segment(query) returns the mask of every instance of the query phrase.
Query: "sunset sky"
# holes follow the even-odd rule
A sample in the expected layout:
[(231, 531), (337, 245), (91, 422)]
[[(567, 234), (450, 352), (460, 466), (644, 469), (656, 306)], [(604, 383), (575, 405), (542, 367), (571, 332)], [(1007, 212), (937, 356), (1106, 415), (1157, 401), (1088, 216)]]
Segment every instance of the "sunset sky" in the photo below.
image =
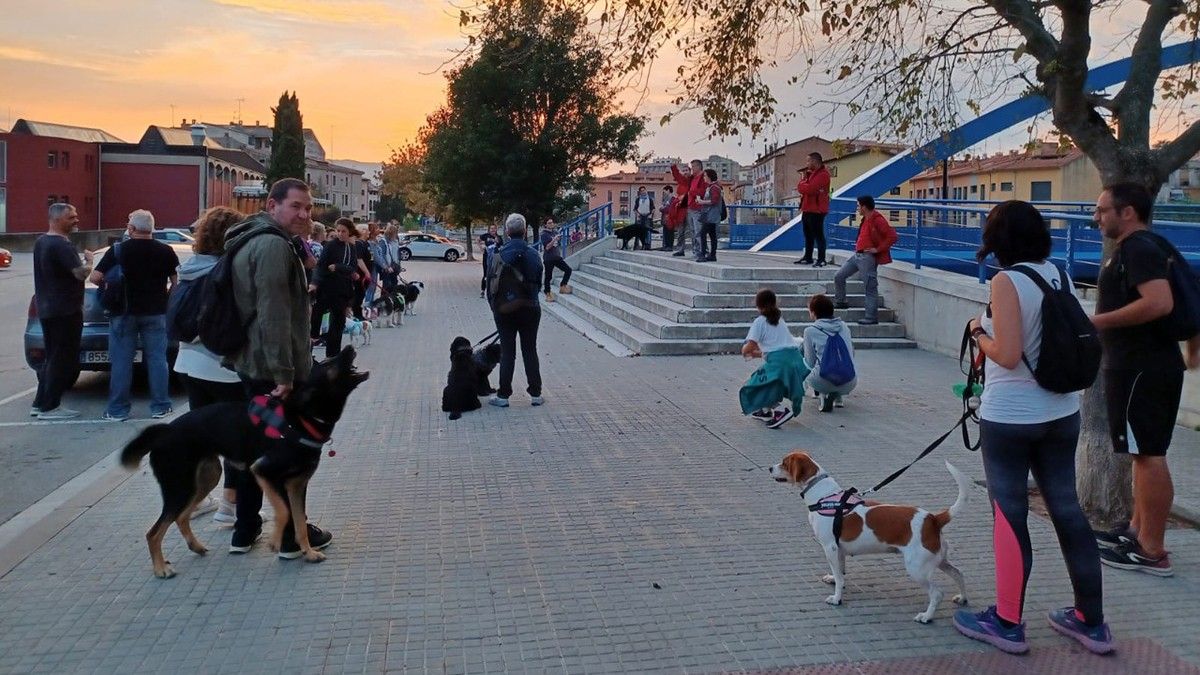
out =
[[(413, 136), (427, 114), (443, 102), (445, 80), (439, 68), (464, 41), (457, 24), (457, 9), (447, 0), (73, 0), (4, 0), (4, 17), (0, 24), (0, 129), (20, 118), (102, 128), (128, 141), (137, 141), (149, 124), (177, 124), (184, 118), (225, 124), (240, 115), (244, 122), (271, 124), (270, 108), (285, 89), (298, 92), (305, 124), (316, 131), (331, 157), (372, 162), (387, 159), (391, 149)], [(753, 148), (730, 141), (708, 141), (694, 114), (661, 129), (656, 120), (670, 109), (659, 85), (646, 100), (628, 97), (651, 122), (641, 149), (656, 155), (705, 156), (715, 151), (748, 164), (766, 141), (756, 140)], [(815, 133), (831, 138), (855, 133), (814, 115), (800, 117), (779, 130), (776, 140), (796, 140)], [(802, 87), (777, 92), (782, 108), (801, 111), (810, 93)], [(657, 73), (670, 73), (673, 68), (659, 66)]]

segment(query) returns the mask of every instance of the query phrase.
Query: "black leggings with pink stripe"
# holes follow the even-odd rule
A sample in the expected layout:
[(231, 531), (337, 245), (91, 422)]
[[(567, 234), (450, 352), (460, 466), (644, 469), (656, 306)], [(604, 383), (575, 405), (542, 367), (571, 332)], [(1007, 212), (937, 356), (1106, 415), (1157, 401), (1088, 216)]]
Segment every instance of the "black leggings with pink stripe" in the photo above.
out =
[(1076, 414), (1041, 424), (1009, 424), (981, 421), (982, 455), (993, 516), (997, 595), (997, 612), (1001, 618), (1016, 623), (1021, 622), (1027, 584), (1032, 565), (1032, 552), (1027, 523), (1029, 508), (1027, 478), (1031, 471), (1040, 490), (1056, 532), (1074, 591), (1075, 607), (1087, 623), (1092, 624), (1103, 622), (1102, 577), (1097, 546), (1089, 524), (1079, 504), (1075, 484), (1075, 453), (1080, 427), (1080, 415)]

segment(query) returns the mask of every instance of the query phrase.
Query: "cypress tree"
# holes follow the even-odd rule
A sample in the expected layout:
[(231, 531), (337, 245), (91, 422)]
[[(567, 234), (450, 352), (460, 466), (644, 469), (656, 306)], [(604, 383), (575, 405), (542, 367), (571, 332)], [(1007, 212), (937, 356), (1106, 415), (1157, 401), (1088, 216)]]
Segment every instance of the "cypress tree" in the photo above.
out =
[(266, 174), (266, 187), (283, 178), (305, 179), (305, 145), (303, 133), (303, 124), (297, 97), (294, 92), (290, 94), (285, 91), (280, 97), (278, 106), (273, 108), (274, 120), (272, 139), (271, 154)]

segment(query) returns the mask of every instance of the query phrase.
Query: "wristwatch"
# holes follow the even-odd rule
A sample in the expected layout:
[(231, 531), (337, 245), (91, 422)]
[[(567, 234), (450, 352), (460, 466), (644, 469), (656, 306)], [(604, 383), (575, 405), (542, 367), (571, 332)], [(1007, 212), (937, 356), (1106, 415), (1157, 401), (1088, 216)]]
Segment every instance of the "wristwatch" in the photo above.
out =
[(977, 340), (981, 337), (988, 334), (982, 327), (976, 327), (971, 332), (971, 338)]

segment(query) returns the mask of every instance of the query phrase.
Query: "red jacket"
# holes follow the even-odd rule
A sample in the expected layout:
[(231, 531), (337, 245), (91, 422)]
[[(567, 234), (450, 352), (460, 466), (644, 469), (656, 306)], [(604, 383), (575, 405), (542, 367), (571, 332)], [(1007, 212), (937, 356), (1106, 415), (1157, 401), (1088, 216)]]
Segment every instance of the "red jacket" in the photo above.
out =
[(800, 180), (797, 186), (797, 190), (802, 199), (801, 204), (801, 212), (812, 213), (828, 214), (830, 205), (830, 174), (823, 165), (816, 170), (806, 174), (804, 178)]
[(687, 203), (687, 210), (699, 210), (701, 206), (696, 203), (697, 199), (703, 196), (708, 185), (707, 181), (703, 173), (696, 175), (692, 175), (690, 179), (682, 174), (675, 165), (672, 165), (672, 173), (677, 183), (677, 189), (679, 194), (685, 194), (688, 196)]
[(870, 247), (876, 249), (875, 256), (877, 264), (887, 264), (892, 262), (889, 250), (899, 237), (883, 214), (878, 211), (872, 211), (861, 224), (855, 247), (856, 252), (863, 252)]

